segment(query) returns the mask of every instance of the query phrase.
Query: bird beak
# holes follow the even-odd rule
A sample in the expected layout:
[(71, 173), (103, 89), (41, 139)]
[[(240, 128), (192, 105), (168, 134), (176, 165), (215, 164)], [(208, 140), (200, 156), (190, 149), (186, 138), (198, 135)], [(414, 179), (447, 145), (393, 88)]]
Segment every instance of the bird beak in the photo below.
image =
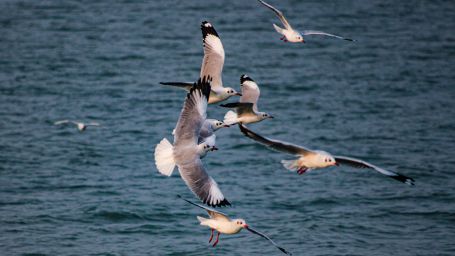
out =
[(269, 116), (270, 120), (271, 119), (275, 118), (273, 116)]
[(335, 162), (334, 164), (335, 166), (339, 166), (339, 163)]
[(215, 151), (219, 149), (218, 148), (214, 146), (211, 148), (211, 151)]
[(241, 93), (237, 93), (234, 95), (241, 96), (243, 95)]
[(305, 40), (302, 39), (302, 43), (306, 43)]
[(246, 224), (244, 224), (243, 227), (244, 228), (248, 229), (250, 227)]
[(226, 125), (222, 126), (227, 128), (231, 126), (225, 124)]

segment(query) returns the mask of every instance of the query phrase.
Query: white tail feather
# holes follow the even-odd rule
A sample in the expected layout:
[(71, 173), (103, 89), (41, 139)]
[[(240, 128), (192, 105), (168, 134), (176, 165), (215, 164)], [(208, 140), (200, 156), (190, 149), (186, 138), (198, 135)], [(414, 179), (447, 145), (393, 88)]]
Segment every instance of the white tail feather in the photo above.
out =
[(155, 163), (157, 168), (160, 173), (164, 175), (171, 176), (172, 173), (175, 167), (175, 162), (173, 154), (173, 147), (171, 143), (166, 139), (165, 138), (161, 140), (161, 142), (156, 146), (155, 151)]
[(277, 32), (281, 34), (284, 34), (283, 29), (278, 26), (275, 24), (273, 24), (274, 27)]
[(199, 219), (200, 225), (208, 225), (206, 223), (209, 219), (198, 216), (197, 217), (198, 221)]
[(232, 125), (238, 123), (238, 116), (235, 112), (230, 110), (230, 111), (227, 112), (224, 117), (224, 123), (228, 125)]
[(282, 160), (281, 162), (285, 168), (291, 171), (297, 171), (298, 167), (297, 161), (299, 160)]

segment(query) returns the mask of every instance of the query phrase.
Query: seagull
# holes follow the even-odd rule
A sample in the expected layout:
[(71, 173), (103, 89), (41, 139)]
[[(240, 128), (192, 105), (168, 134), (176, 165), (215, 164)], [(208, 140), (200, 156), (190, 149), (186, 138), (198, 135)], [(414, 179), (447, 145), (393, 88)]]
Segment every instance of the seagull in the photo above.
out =
[(282, 252), (288, 255), (291, 255), (291, 253), (279, 246), (271, 239), (267, 236), (253, 229), (248, 225), (244, 219), (231, 219), (225, 214), (213, 209), (197, 204), (185, 199), (178, 195), (178, 197), (189, 203), (202, 209), (206, 210), (210, 218), (209, 219), (202, 217), (196, 216), (200, 223), (200, 225), (207, 226), (211, 229), (211, 235), (209, 239), (209, 243), (212, 241), (214, 234), (215, 229), (218, 232), (215, 240), (212, 246), (215, 247), (219, 241), (219, 237), (221, 233), (226, 234), (235, 234), (239, 233), (243, 229), (245, 229), (268, 240), (269, 241)]
[(91, 122), (86, 124), (81, 122), (74, 121), (68, 120), (60, 120), (62, 121), (58, 121), (54, 122), (54, 125), (68, 124), (69, 123), (76, 125), (79, 131), (81, 132), (85, 130), (89, 126), (100, 126), (100, 124), (96, 122)]
[[(201, 26), (203, 41), (204, 55), (201, 68), (200, 77), (208, 76), (212, 76), (211, 91), (208, 103), (211, 104), (223, 101), (235, 95), (242, 96), (236, 90), (230, 87), (223, 87), (222, 76), (222, 71), (224, 63), (225, 55), (224, 49), (222, 43), (218, 34), (210, 22), (203, 21)], [(183, 82), (160, 82), (160, 84), (179, 87), (188, 91), (192, 88), (193, 83)]]
[(240, 102), (234, 103), (221, 104), (220, 106), (228, 108), (234, 108), (236, 112), (232, 111), (228, 111), (224, 118), (224, 122), (228, 125), (232, 125), (238, 123), (243, 123), (243, 124), (259, 122), (265, 119), (273, 118), (274, 117), (265, 112), (258, 112), (257, 106), (257, 102), (260, 94), (260, 90), (256, 82), (247, 75), (243, 74), (240, 78), (241, 89), (242, 91), (242, 95), (240, 99)]
[(300, 32), (293, 29), (284, 16), (282, 12), (277, 9), (269, 4), (261, 0), (257, 0), (262, 4), (272, 10), (278, 17), (283, 24), (284, 28), (282, 28), (273, 23), (275, 30), (283, 36), (279, 39), (285, 42), (291, 42), (295, 43), (300, 42), (305, 43), (303, 36), (312, 35), (320, 35), (332, 37), (349, 41), (354, 41), (353, 39), (347, 38), (342, 37), (337, 35), (327, 33), (322, 31), (308, 30), (304, 30)]
[(200, 152), (207, 143), (198, 144), (198, 139), (201, 128), (206, 118), (206, 112), (210, 91), (210, 77), (204, 77), (194, 84), (185, 101), (176, 126), (173, 146), (168, 142), (159, 144), (155, 150), (155, 159), (158, 170), (163, 173), (171, 173), (176, 164), (182, 178), (193, 193), (202, 200), (204, 204), (211, 206), (225, 206), (230, 205), (229, 201), (223, 195), (214, 179), (208, 175), (204, 167), (200, 158)]
[(208, 138), (214, 135), (215, 131), (220, 130), (218, 129), (230, 127), (230, 126), (221, 121), (214, 119), (206, 119), (203, 124), (199, 132), (198, 142), (200, 143), (204, 141)]
[(307, 148), (282, 141), (269, 139), (253, 132), (243, 125), (239, 125), (241, 132), (246, 136), (274, 150), (298, 156), (300, 158), (293, 160), (282, 160), (281, 162), (285, 168), (291, 171), (297, 171), (298, 174), (303, 174), (314, 169), (324, 168), (332, 166), (338, 166), (341, 164), (357, 168), (361, 168), (372, 169), (384, 175), (409, 185), (414, 185), (414, 179), (395, 172), (389, 171), (364, 161), (350, 157), (340, 156), (334, 156), (327, 152), (320, 150), (311, 150)]

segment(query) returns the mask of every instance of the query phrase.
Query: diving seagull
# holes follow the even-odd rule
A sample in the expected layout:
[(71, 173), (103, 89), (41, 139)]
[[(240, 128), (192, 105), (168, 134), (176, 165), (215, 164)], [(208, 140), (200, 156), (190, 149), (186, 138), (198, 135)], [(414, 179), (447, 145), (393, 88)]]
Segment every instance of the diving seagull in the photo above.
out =
[(319, 150), (311, 150), (307, 148), (282, 141), (269, 139), (253, 132), (243, 125), (239, 125), (241, 132), (246, 136), (274, 150), (297, 156), (300, 158), (293, 160), (282, 160), (281, 162), (285, 168), (291, 171), (296, 171), (300, 175), (311, 170), (333, 166), (346, 165), (357, 168), (361, 168), (372, 169), (384, 175), (409, 185), (414, 185), (414, 179), (395, 172), (389, 171), (364, 161), (350, 157), (340, 156), (334, 156), (327, 152)]
[(272, 10), (278, 16), (284, 27), (283, 29), (275, 24), (272, 24), (277, 32), (283, 36), (279, 39), (285, 42), (293, 42), (295, 43), (300, 42), (305, 43), (303, 36), (312, 35), (320, 35), (332, 37), (349, 41), (354, 41), (353, 39), (347, 38), (332, 34), (321, 31), (309, 30), (304, 30), (301, 32), (294, 30), (284, 16), (283, 13), (271, 5), (261, 0), (257, 0), (262, 4)]
[(288, 255), (291, 255), (291, 253), (276, 244), (274, 241), (264, 234), (251, 228), (244, 219), (231, 219), (225, 214), (213, 209), (197, 204), (185, 199), (178, 195), (178, 197), (193, 205), (206, 210), (210, 218), (206, 218), (198, 216), (197, 217), (201, 225), (209, 227), (211, 230), (211, 235), (209, 239), (209, 244), (213, 239), (215, 229), (217, 232), (216, 238), (212, 246), (215, 247), (219, 241), (219, 237), (221, 233), (230, 235), (239, 233), (243, 229), (245, 229), (268, 240), (269, 241), (282, 252)]
[(60, 120), (62, 121), (58, 121), (54, 122), (54, 125), (71, 124), (72, 124), (76, 125), (79, 131), (85, 131), (88, 126), (100, 126), (100, 124), (96, 122), (84, 123), (75, 121), (67, 120)]
[[(230, 87), (223, 87), (222, 76), (222, 71), (225, 58), (225, 54), (223, 46), (219, 36), (212, 24), (206, 21), (202, 21), (201, 28), (203, 41), (204, 55), (200, 73), (200, 77), (204, 77), (211, 76), (212, 78), (210, 97), (208, 103), (211, 104), (223, 101), (235, 95), (242, 96), (236, 90)], [(192, 88), (193, 83), (183, 82), (160, 82), (160, 84), (179, 87), (188, 91)]]
[(185, 101), (176, 126), (173, 146), (168, 142), (159, 144), (155, 150), (155, 162), (158, 169), (161, 173), (171, 175), (176, 164), (182, 178), (193, 193), (205, 204), (212, 206), (226, 206), (230, 204), (219, 189), (218, 185), (213, 178), (208, 175), (204, 167), (200, 158), (201, 151), (205, 150), (206, 143), (198, 144), (198, 139), (201, 128), (206, 118), (206, 112), (210, 91), (210, 77), (204, 77), (194, 84)]
[(240, 98), (240, 102), (234, 103), (221, 104), (220, 106), (228, 108), (233, 108), (236, 110), (235, 112), (231, 110), (226, 113), (224, 118), (224, 122), (228, 125), (232, 125), (238, 123), (243, 123), (243, 124), (259, 122), (265, 119), (273, 118), (274, 117), (265, 112), (259, 112), (257, 106), (257, 102), (259, 98), (260, 94), (260, 90), (256, 82), (247, 75), (243, 74), (240, 78), (241, 89), (242, 91), (242, 95)]

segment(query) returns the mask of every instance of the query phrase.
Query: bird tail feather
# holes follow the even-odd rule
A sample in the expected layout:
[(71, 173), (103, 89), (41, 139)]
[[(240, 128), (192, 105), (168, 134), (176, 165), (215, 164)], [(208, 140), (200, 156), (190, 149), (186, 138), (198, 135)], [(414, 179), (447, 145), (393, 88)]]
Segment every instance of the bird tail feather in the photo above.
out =
[(199, 219), (200, 225), (208, 225), (206, 223), (209, 219), (203, 217), (197, 216), (198, 221)]
[(223, 122), (228, 125), (232, 125), (238, 123), (238, 116), (236, 112), (235, 114), (235, 112), (231, 110), (226, 113), (224, 117), (224, 121)]
[(161, 142), (156, 146), (155, 151), (155, 163), (157, 168), (160, 173), (167, 176), (171, 176), (176, 164), (175, 161), (173, 154), (173, 147), (171, 143), (165, 138), (161, 140)]
[(280, 27), (275, 24), (273, 24), (274, 27), (277, 32), (281, 34), (284, 34), (283, 29), (284, 31), (284, 29)]
[(299, 160), (282, 160), (281, 162), (284, 167), (288, 170), (293, 171), (297, 171), (298, 167), (298, 163), (296, 162)]

